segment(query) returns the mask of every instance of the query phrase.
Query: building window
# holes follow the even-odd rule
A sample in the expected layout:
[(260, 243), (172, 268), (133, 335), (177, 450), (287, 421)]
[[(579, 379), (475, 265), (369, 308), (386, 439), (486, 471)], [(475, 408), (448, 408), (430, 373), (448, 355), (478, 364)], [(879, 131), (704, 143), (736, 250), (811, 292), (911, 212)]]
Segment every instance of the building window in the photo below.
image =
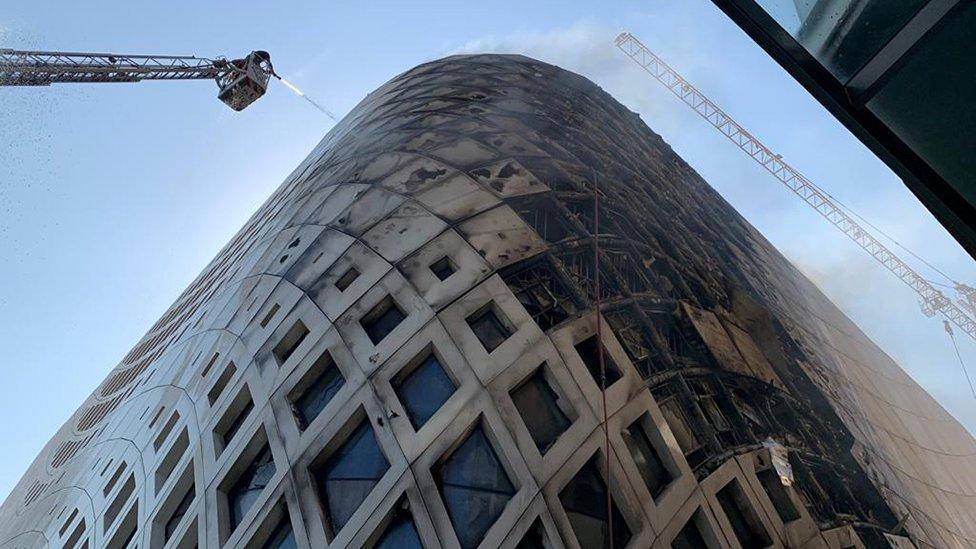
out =
[[(587, 369), (596, 383), (598, 387), (602, 387), (601, 380), (601, 374), (600, 359), (596, 335), (593, 335), (574, 346), (576, 350)], [(612, 359), (604, 346), (603, 349), (603, 361), (606, 377), (606, 383), (605, 387), (609, 387), (622, 377), (619, 369)]]
[(715, 495), (735, 534), (743, 549), (760, 549), (772, 545), (772, 541), (762, 524), (752, 509), (737, 480), (732, 480)]
[(375, 544), (374, 549), (424, 549), (421, 541), (408, 504), (406, 500), (402, 500), (396, 504), (393, 514), (383, 533)]
[(546, 549), (552, 545), (547, 542), (547, 538), (545, 534), (545, 530), (540, 519), (536, 519), (534, 523), (519, 542), (515, 549)]
[(696, 510), (692, 516), (673, 540), (671, 544), (672, 549), (699, 549), (711, 547), (711, 545), (706, 542), (705, 538), (698, 525), (701, 510)]
[(545, 371), (546, 367), (544, 363), (525, 381), (510, 392), (511, 398), (539, 451), (543, 454), (554, 444), (559, 437), (571, 424), (570, 420), (559, 406), (559, 397), (546, 380)]
[(787, 523), (800, 518), (800, 516), (785, 486), (783, 485), (779, 475), (773, 467), (759, 472), (758, 471), (757, 475), (766, 493), (770, 499), (778, 515), (783, 522)]
[(445, 256), (431, 264), (429, 268), (432, 272), (440, 281), (444, 281), (456, 272), (456, 268), (450, 258)]
[(248, 391), (244, 390), (241, 394), (230, 406), (224, 416), (217, 424), (215, 428), (216, 442), (216, 454), (219, 456), (222, 452), (232, 441), (249, 416), (250, 413), (253, 409), (253, 402)]
[(467, 317), (466, 322), (482, 344), (487, 352), (491, 352), (501, 345), (512, 333), (499, 317), (495, 310), (495, 306), (493, 302), (489, 302)]
[[(558, 496), (566, 513), (580, 546), (587, 549), (608, 547), (607, 488), (597, 464), (598, 457), (594, 455), (562, 490)], [(615, 503), (611, 502), (611, 510), (613, 525), (613, 547), (624, 548), (631, 537), (631, 532)]]
[(379, 343), (403, 321), (406, 317), (391, 296), (387, 295), (366, 314), (360, 321), (360, 323), (371, 341), (375, 345)]
[(294, 415), (299, 425), (300, 430), (306, 429), (325, 407), (342, 387), (345, 380), (328, 351), (324, 351), (317, 360), (292, 390), (288, 397)]
[(298, 319), (295, 323), (273, 349), (273, 354), (279, 366), (285, 363), (309, 333), (308, 329), (302, 321)]
[(672, 481), (674, 477), (659, 452), (658, 448), (664, 446), (659, 439), (659, 445), (653, 442), (647, 432), (648, 426), (654, 426), (653, 420), (646, 412), (627, 428), (622, 435), (646, 486), (653, 498), (657, 498)]
[(398, 397), (403, 404), (411, 424), (415, 430), (419, 430), (440, 408), (456, 390), (455, 384), (448, 376), (434, 353), (430, 351), (427, 356), (419, 365), (412, 369), (407, 369), (405, 374), (398, 374), (393, 383), (394, 389)]
[(286, 511), (274, 528), (268, 539), (261, 547), (263, 549), (297, 549), (297, 546), (289, 515)]
[(344, 272), (334, 284), (337, 289), (341, 292), (347, 288), (359, 277), (360, 273), (355, 267), (351, 267)]
[(461, 547), (466, 549), (476, 547), (482, 540), (489, 529), (502, 513), (506, 505), (516, 492), (515, 488), (483, 430), (479, 424), (461, 444), (436, 467), (434, 476)]
[(369, 421), (364, 418), (349, 438), (322, 463), (313, 467), (311, 472), (316, 482), (319, 496), (325, 507), (325, 513), (332, 538), (336, 535), (348, 521), (389, 468), (389, 463), (380, 449)]
[(192, 480), (187, 487), (184, 494), (177, 505), (172, 514), (166, 522), (163, 535), (164, 543), (169, 541), (172, 537), (181, 523), (183, 518), (187, 513), (195, 498), (195, 488)]
[(253, 460), (240, 474), (233, 482), (226, 491), (230, 522), (230, 532), (236, 529), (274, 475), (276, 470), (270, 448), (266, 442)]

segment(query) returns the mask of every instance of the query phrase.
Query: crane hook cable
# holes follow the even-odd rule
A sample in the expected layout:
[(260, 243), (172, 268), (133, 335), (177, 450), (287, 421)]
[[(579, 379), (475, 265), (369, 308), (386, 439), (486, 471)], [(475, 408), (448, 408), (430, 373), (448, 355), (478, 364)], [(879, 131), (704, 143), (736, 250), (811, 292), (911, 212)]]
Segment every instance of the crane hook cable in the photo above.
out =
[(948, 320), (943, 320), (945, 330), (949, 336), (958, 360), (968, 382), (974, 400), (976, 400), (976, 389), (969, 374), (965, 363), (962, 358), (951, 326)]

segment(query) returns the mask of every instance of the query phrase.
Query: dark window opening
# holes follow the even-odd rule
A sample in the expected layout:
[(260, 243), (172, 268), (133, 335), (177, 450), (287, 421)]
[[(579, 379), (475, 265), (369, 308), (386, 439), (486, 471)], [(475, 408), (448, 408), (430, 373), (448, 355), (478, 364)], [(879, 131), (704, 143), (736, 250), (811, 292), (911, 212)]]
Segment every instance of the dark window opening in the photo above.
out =
[(756, 473), (766, 493), (770, 499), (778, 515), (783, 522), (787, 523), (800, 518), (798, 511), (775, 469), (771, 468)]
[(349, 267), (337, 280), (334, 285), (340, 292), (344, 291), (360, 276), (360, 272), (354, 267)]
[(737, 480), (733, 480), (717, 493), (716, 497), (733, 530), (736, 537), (744, 549), (760, 549), (773, 544), (771, 539), (752, 509)]
[(467, 317), (466, 321), (471, 329), (482, 344), (487, 352), (492, 352), (511, 336), (512, 332), (502, 321), (496, 313), (493, 301), (489, 302)]
[(536, 519), (534, 523), (519, 542), (515, 549), (545, 549), (550, 546), (547, 542), (544, 528), (540, 519)]
[(297, 549), (297, 545), (291, 523), (289, 514), (286, 511), (277, 524), (266, 542), (262, 545), (262, 549)]
[(323, 504), (330, 533), (333, 538), (349, 520), (389, 468), (389, 463), (380, 449), (371, 425), (367, 419), (363, 419), (346, 441), (318, 466), (313, 466), (311, 473), (316, 483), (320, 500)]
[(226, 447), (234, 438), (248, 417), (253, 407), (253, 403), (249, 398), (246, 403), (234, 417), (222, 432), (221, 437), (224, 447)]
[[(596, 383), (598, 387), (603, 387), (601, 380), (601, 370), (597, 339), (595, 334), (574, 346), (584, 364)], [(602, 354), (605, 373), (606, 378), (605, 383), (605, 387), (609, 387), (619, 380), (622, 376), (619, 369), (612, 359), (604, 346)]]
[(576, 315), (578, 310), (570, 292), (565, 289), (554, 274), (552, 265), (547, 262), (541, 262), (528, 268), (518, 264), (501, 274), (507, 285), (528, 313), (543, 331), (547, 330)]
[(250, 463), (232, 483), (226, 492), (230, 519), (229, 532), (234, 531), (254, 504), (275, 473), (276, 469), (270, 448), (266, 442)]
[(653, 425), (653, 421), (646, 412), (628, 427), (622, 434), (626, 444), (642, 478), (652, 497), (656, 499), (675, 478), (670, 471), (655, 445), (649, 436), (646, 429), (646, 425)]
[(486, 533), (502, 513), (505, 507), (516, 491), (482, 427), (478, 425), (458, 447), (439, 464), (433, 472), (450, 519), (462, 548), (466, 549), (476, 547), (482, 540)]
[(406, 317), (391, 296), (387, 295), (364, 316), (360, 319), (360, 323), (371, 341), (375, 345), (379, 343), (403, 321)]
[(545, 375), (545, 365), (542, 365), (523, 383), (511, 391), (510, 395), (540, 453), (544, 454), (569, 427), (572, 423), (559, 406), (559, 397), (547, 381)]
[(457, 269), (449, 257), (445, 256), (430, 265), (430, 269), (437, 278), (441, 281), (445, 280), (455, 273)]
[(302, 321), (298, 320), (288, 331), (275, 347), (272, 352), (279, 366), (285, 363), (309, 333), (308, 329)]
[(405, 409), (409, 420), (415, 430), (419, 430), (440, 408), (456, 390), (455, 384), (446, 373), (435, 354), (431, 352), (418, 366), (412, 369), (408, 369), (405, 375), (399, 374), (393, 383), (394, 389)]
[(192, 481), (188, 486), (183, 496), (177, 505), (169, 519), (165, 523), (163, 539), (164, 543), (170, 540), (181, 523), (183, 518), (187, 513), (191, 505), (195, 498), (195, 488)]
[(710, 547), (699, 527), (698, 523), (701, 511), (697, 510), (688, 521), (674, 539), (671, 544), (672, 549), (700, 549)]
[(345, 380), (328, 351), (324, 351), (291, 392), (288, 398), (294, 415), (299, 425), (300, 430), (305, 430), (321, 412), (342, 387)]
[(375, 545), (373, 549), (424, 549), (407, 502), (405, 499), (395, 505), (395, 510), (387, 525), (385, 530)]
[[(559, 494), (560, 501), (563, 506), (580, 546), (587, 549), (609, 547), (609, 527), (607, 509), (607, 486), (597, 464), (598, 457), (594, 455), (562, 490)], [(624, 548), (633, 535), (615, 503), (611, 501), (611, 513), (613, 525), (613, 547)]]

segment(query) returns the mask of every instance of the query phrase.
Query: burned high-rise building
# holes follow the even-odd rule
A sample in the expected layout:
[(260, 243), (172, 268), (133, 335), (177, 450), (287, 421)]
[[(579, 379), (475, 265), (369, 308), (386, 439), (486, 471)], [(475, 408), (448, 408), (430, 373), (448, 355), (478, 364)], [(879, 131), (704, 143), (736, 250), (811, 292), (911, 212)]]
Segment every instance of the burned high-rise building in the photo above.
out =
[(963, 428), (819, 292), (634, 114), (584, 78), (523, 56), (455, 56), (416, 67), (373, 92), (338, 125), (271, 197), (51, 440), (0, 509), (0, 547), (637, 547), (970, 547), (976, 542), (976, 442)]

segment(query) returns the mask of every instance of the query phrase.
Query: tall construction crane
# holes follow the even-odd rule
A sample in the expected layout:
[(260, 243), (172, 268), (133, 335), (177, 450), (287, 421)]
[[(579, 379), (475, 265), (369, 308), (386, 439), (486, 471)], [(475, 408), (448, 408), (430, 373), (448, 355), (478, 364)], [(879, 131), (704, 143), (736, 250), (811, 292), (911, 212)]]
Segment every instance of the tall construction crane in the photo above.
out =
[(220, 58), (209, 59), (190, 56), (169, 56), (31, 51), (0, 49), (0, 86), (45, 86), (58, 83), (138, 82), (144, 80), (185, 80), (214, 79), (218, 87), (218, 98), (237, 112), (243, 109), (265, 94), (270, 76), (276, 76), (267, 51), (253, 51), (244, 58), (231, 60)]
[(822, 190), (782, 159), (781, 155), (775, 154), (631, 34), (625, 31), (616, 38), (615, 45), (665, 87), (758, 163), (783, 184), (918, 294), (921, 298), (922, 313), (930, 317), (940, 313), (976, 341), (976, 323), (970, 315), (976, 315), (976, 288), (954, 281), (960, 305), (971, 313), (966, 312), (880, 242), (842, 209)]

